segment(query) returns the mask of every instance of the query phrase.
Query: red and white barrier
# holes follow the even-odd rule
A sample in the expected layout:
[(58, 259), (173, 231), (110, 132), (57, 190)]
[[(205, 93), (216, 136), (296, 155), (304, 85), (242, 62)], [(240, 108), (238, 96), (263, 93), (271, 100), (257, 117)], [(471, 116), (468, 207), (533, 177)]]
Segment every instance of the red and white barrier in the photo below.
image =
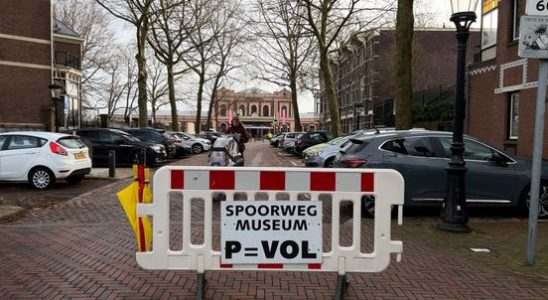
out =
[[(152, 251), (136, 253), (139, 266), (148, 269), (196, 270), (199, 274), (209, 270), (254, 270), (337, 271), (341, 276), (347, 272), (380, 272), (389, 265), (391, 253), (397, 254), (398, 262), (403, 249), (403, 242), (391, 240), (391, 218), (392, 206), (398, 206), (398, 224), (402, 223), (402, 206), (404, 202), (404, 179), (397, 171), (382, 169), (344, 169), (266, 168), (226, 168), (204, 167), (166, 166), (155, 172), (153, 183), (153, 203), (137, 205), (138, 215), (148, 215), (153, 217), (153, 241)], [(257, 193), (266, 194), (269, 201), (276, 201), (276, 195), (280, 193), (288, 193), (290, 201), (297, 201), (298, 195), (304, 193), (310, 195), (310, 201), (319, 201), (320, 195), (330, 195), (332, 200), (331, 221), (331, 251), (323, 252), (322, 263), (304, 264), (221, 264), (221, 252), (212, 249), (212, 218), (213, 196), (219, 192), (226, 193), (226, 201), (233, 201), (236, 193), (246, 193), (248, 201), (253, 201)], [(183, 193), (183, 247), (180, 252), (169, 249), (170, 228), (169, 193), (174, 191)], [(375, 196), (374, 241), (373, 251), (369, 253), (361, 252), (361, 201), (363, 194)], [(200, 198), (204, 200), (204, 244), (195, 244), (191, 242), (191, 199)], [(352, 235), (352, 246), (340, 246), (340, 204), (345, 201), (353, 202)]]

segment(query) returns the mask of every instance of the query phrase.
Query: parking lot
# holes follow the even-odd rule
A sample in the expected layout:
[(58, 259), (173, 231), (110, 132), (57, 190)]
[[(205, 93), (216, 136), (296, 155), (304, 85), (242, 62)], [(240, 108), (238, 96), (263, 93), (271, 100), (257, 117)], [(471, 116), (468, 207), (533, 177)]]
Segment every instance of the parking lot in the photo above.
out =
[[(0, 227), (0, 299), (193, 299), (196, 291), (196, 274), (188, 271), (152, 271), (140, 269), (135, 260), (135, 237), (114, 194), (130, 183), (131, 179), (113, 180), (89, 179), (76, 186), (61, 186), (35, 195), (51, 200), (56, 205), (29, 210), (25, 217)], [(548, 291), (548, 227), (546, 222), (539, 222), (536, 266), (530, 267), (525, 264), (525, 253), (527, 237), (527, 220), (507, 211), (502, 215), (473, 210), (470, 225), (474, 231), (469, 234), (450, 234), (436, 229), (439, 211), (433, 210), (407, 212), (402, 227), (393, 222), (393, 239), (403, 241), (404, 249), (402, 261), (396, 264), (395, 259), (384, 272), (371, 274), (358, 273), (349, 275), (350, 284), (346, 299), (464, 299), (544, 299)], [(208, 281), (205, 295), (207, 299), (330, 299), (334, 296), (336, 274), (315, 272), (261, 272), (221, 271), (205, 273)], [(246, 166), (274, 166), (284, 168), (303, 166), (300, 159), (283, 153), (264, 142), (250, 142), (245, 153)], [(34, 197), (36, 191), (24, 186), (0, 186), (1, 197)], [(341, 213), (341, 237), (346, 240), (352, 234), (350, 209), (343, 209)], [(177, 165), (207, 165), (207, 152), (172, 162)], [(371, 219), (362, 219), (362, 240), (369, 242), (361, 246), (365, 249), (371, 246), (371, 234), (374, 225)], [(191, 212), (198, 224), (204, 209), (197, 204)], [(193, 239), (200, 239), (200, 226), (193, 227)], [(181, 224), (179, 220), (173, 219), (174, 228)], [(175, 205), (173, 213), (180, 216), (180, 211)], [(330, 239), (328, 230), (323, 239)], [(483, 250), (475, 253), (471, 248)]]

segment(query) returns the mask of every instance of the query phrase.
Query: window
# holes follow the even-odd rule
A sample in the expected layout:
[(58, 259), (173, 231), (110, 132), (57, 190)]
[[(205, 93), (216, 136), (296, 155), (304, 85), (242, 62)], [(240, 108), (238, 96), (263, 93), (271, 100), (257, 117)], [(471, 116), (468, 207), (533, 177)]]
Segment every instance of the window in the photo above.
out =
[(8, 146), (7, 150), (14, 150), (23, 149), (38, 148), (42, 146), (47, 142), (45, 139), (41, 139), (36, 137), (24, 136), (12, 136)]
[(508, 121), (509, 119), (508, 129), (509, 127), (508, 138), (511, 139), (518, 139), (519, 119), (519, 93), (514, 93), (510, 94), (510, 105)]
[(263, 106), (263, 110), (262, 115), (263, 117), (270, 116), (269, 111), (269, 106), (265, 106), (267, 105)]
[(414, 138), (397, 139), (385, 142), (381, 147), (381, 149), (401, 154), (413, 156), (426, 157), (430, 157), (434, 156), (434, 151), (429, 138), (425, 137), (418, 137)]
[(240, 105), (238, 110), (238, 114), (241, 116), (245, 116), (245, 107), (244, 105)]
[(481, 21), (481, 50), (489, 48), (497, 44), (497, 37), (498, 15), (498, 0), (483, 0), (482, 12)]
[[(464, 146), (465, 150), (463, 154), (463, 159), (482, 161), (488, 161), (492, 160), (495, 155), (498, 155), (506, 158), (506, 156), (492, 148), (472, 140), (464, 139)], [(439, 140), (444, 151), (448, 158), (452, 155), (450, 150), (452, 142), (452, 137), (440, 137)], [(507, 161), (511, 161), (508, 158)]]
[(497, 35), (498, 13), (498, 9), (494, 9), (482, 15), (482, 25), (481, 46), (482, 50), (496, 45), (497, 39)]
[[(61, 138), (56, 142), (63, 146), (67, 148), (73, 149), (77, 149), (86, 147), (86, 146), (79, 138), (70, 136), (72, 137), (65, 137)], [(1, 145), (0, 147), (1, 149)]]
[(5, 140), (8, 138), (4, 136), (0, 136), (0, 151), (3, 147), (3, 145), (5, 141)]
[(223, 116), (227, 116), (227, 110), (226, 105), (222, 104), (224, 105), (221, 105), (220, 110), (220, 115)]
[(512, 15), (512, 39), (510, 40), (514, 41), (519, 39), (519, 26), (520, 22), (519, 18), (519, 14), (520, 0), (513, 0)]

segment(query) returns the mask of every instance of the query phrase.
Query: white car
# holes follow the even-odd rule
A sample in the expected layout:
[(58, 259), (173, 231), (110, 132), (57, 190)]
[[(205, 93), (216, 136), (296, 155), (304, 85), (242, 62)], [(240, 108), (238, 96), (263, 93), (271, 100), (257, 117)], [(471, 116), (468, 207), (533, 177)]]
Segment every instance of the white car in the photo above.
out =
[(172, 135), (181, 140), (182, 144), (186, 147), (184, 148), (190, 148), (192, 153), (197, 154), (198, 154), (204, 151), (209, 151), (211, 148), (211, 141), (202, 138), (194, 137), (185, 133), (181, 132), (177, 132), (169, 131), (171, 132), (167, 132)]
[(0, 181), (27, 181), (37, 189), (48, 189), (59, 179), (63, 179), (70, 183), (79, 183), (85, 175), (90, 173), (92, 165), (87, 146), (76, 136), (66, 134), (47, 132), (22, 132), (0, 133)]

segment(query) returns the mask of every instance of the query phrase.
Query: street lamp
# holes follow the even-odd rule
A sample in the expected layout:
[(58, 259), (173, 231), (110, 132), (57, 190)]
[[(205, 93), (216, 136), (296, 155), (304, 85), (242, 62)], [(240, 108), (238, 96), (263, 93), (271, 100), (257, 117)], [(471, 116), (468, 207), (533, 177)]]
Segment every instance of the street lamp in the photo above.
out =
[(55, 128), (55, 132), (59, 132), (59, 116), (58, 109), (59, 103), (61, 100), (61, 95), (63, 88), (62, 86), (55, 84), (51, 84), (53, 85), (49, 85), (50, 93), (51, 91), (51, 96), (54, 106), (54, 116), (55, 114), (54, 120)]
[(465, 104), (464, 94), (465, 90), (465, 73), (466, 51), (470, 25), (476, 20), (475, 10), (477, 5), (477, 0), (451, 0), (452, 15), (450, 20), (455, 23), (457, 31), (456, 36), (458, 41), (456, 91), (454, 106), (453, 135), (451, 149), (452, 157), (447, 170), (448, 174), (447, 191), (447, 195), (445, 199), (440, 217), (439, 229), (455, 232), (470, 232), (468, 225), (468, 216), (466, 206), (465, 181), (465, 172), (467, 171), (463, 157), (464, 150), (463, 135)]

